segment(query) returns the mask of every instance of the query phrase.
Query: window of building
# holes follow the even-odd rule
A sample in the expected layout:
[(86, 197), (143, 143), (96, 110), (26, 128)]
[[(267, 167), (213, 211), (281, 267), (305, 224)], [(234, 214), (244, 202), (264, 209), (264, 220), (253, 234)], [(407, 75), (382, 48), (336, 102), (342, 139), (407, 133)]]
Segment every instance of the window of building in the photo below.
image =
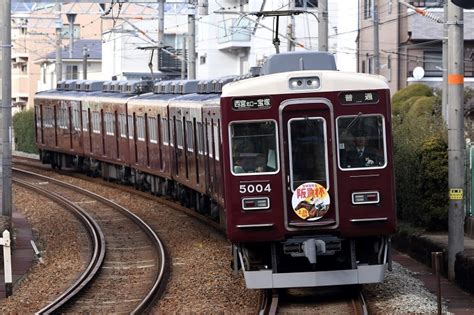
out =
[(374, 56), (367, 56), (367, 73), (372, 74), (374, 73)]
[(27, 64), (22, 64), (20, 67), (20, 71), (22, 75), (24, 75), (28, 74), (28, 69)]
[(364, 0), (364, 19), (367, 19), (372, 18), (373, 5), (373, 1), (371, 0)]
[(440, 51), (425, 51), (424, 54), (424, 64), (423, 64), (425, 72), (425, 76), (442, 76), (442, 52)]
[[(64, 24), (62, 28), (62, 38), (65, 39), (70, 39), (69, 24)], [(80, 38), (80, 30), (81, 28), (79, 24), (74, 24), (73, 29), (73, 34), (75, 39)]]
[(66, 68), (66, 79), (69, 80), (73, 80), (78, 79), (78, 66), (76, 65), (67, 65)]
[(318, 8), (318, 0), (296, 0), (295, 3), (295, 8), (305, 8), (303, 9), (312, 8)]

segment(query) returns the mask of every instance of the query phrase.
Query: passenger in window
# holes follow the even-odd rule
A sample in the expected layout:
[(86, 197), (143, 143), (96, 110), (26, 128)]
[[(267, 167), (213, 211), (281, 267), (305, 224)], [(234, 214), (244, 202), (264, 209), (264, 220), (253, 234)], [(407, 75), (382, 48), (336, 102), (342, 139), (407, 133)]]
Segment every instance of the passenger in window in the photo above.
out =
[(239, 158), (236, 158), (233, 168), (234, 173), (244, 173), (246, 172), (242, 165), (242, 158), (238, 157)]
[(381, 159), (374, 148), (367, 145), (368, 141), (366, 132), (363, 130), (356, 130), (354, 133), (354, 148), (347, 153), (346, 160), (347, 167), (355, 168), (356, 167), (367, 167), (378, 166)]

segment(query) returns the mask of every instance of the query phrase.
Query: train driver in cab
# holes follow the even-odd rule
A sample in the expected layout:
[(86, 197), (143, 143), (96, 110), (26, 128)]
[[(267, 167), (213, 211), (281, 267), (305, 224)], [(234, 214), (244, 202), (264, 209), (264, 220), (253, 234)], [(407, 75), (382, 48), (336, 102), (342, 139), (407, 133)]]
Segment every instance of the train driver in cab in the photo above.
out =
[(381, 159), (376, 150), (372, 147), (368, 145), (368, 138), (366, 132), (363, 130), (356, 130), (354, 133), (354, 147), (347, 154), (346, 161), (347, 167), (355, 168), (358, 167), (365, 167), (378, 166)]

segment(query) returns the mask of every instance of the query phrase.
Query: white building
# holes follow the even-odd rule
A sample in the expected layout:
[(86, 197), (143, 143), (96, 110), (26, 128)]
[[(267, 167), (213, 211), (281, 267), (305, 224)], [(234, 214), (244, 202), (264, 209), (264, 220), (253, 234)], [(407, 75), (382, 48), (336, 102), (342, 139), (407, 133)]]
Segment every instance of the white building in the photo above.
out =
[[(101, 69), (102, 59), (102, 51), (101, 40), (76, 40), (73, 45), (72, 54), (70, 55), (68, 45), (62, 49), (62, 79), (67, 80), (84, 79), (83, 64), (83, 54), (84, 48), (87, 48), (88, 55), (87, 64), (87, 80), (99, 80), (103, 78)], [(37, 91), (42, 91), (56, 88), (56, 84), (57, 80), (56, 75), (56, 51), (52, 51), (42, 58), (37, 59), (34, 63), (40, 65), (40, 73), (37, 85)]]
[[(290, 50), (318, 50), (317, 0), (256, 0), (250, 1), (232, 0), (208, 1), (207, 15), (183, 3), (181, 7), (175, 5), (165, 12), (165, 44), (169, 45), (179, 53), (183, 47), (183, 42), (188, 32), (188, 14), (196, 13), (195, 19), (196, 31), (196, 79), (207, 79), (230, 75), (246, 74), (252, 66), (259, 65), (265, 57), (275, 53), (275, 17), (259, 17), (251, 13), (261, 11), (304, 10), (308, 12), (291, 17), (279, 16), (278, 36), (280, 53)], [(143, 50), (143, 48), (155, 46), (158, 35), (157, 29), (158, 23), (154, 20), (138, 20), (118, 21), (114, 29), (103, 33), (103, 69), (104, 79), (109, 79), (114, 75), (117, 79), (130, 78), (134, 75), (150, 74), (149, 64), (152, 60), (154, 74), (156, 74), (158, 61), (156, 50), (151, 60), (151, 50)], [(356, 71), (356, 41), (358, 21), (358, 5), (356, 0), (343, 1), (329, 0), (328, 7), (329, 24), (328, 29), (329, 37), (328, 41), (329, 51), (335, 54), (338, 69), (344, 71)], [(293, 24), (293, 49), (289, 44), (288, 24)], [(179, 64), (179, 58), (174, 59)]]

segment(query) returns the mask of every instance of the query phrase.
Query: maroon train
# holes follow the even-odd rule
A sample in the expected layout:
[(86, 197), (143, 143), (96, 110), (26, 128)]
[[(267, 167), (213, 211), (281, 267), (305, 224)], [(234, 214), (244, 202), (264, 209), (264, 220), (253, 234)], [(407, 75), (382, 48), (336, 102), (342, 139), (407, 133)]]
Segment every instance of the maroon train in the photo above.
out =
[(383, 281), (385, 264), (389, 263), (390, 235), (395, 232), (396, 220), (391, 133), (390, 94), (386, 82), (378, 76), (337, 72), (332, 54), (313, 53), (290, 53), (271, 56), (255, 76), (207, 81), (122, 82), (65, 81), (58, 84), (58, 89), (37, 93), (35, 100), (37, 143), (42, 161), (56, 167), (71, 167), (108, 179), (131, 184), (159, 195), (170, 195), (204, 215), (208, 215), (220, 222), (233, 245), (234, 267), (242, 268), (248, 288), (278, 288), (370, 283)]

